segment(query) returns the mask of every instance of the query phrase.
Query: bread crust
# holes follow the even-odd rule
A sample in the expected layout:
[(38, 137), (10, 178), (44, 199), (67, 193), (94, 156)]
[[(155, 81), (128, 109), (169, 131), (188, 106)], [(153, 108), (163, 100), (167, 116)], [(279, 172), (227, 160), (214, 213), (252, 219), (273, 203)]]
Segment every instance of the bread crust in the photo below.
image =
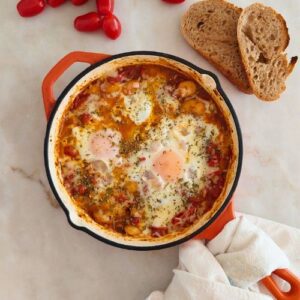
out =
[[(224, 0), (205, 0), (192, 4), (190, 7), (182, 17), (181, 22), (181, 32), (186, 41), (201, 55), (213, 65), (238, 88), (244, 93), (251, 94), (252, 92), (240, 55), (238, 47), (238, 43), (236, 33), (237, 20), (242, 11), (242, 9)], [(214, 13), (219, 14), (223, 11), (223, 15), (219, 18), (218, 22), (225, 22), (224, 26), (214, 26), (213, 34), (214, 32), (215, 34), (213, 38), (208, 32), (199, 32), (196, 27), (205, 21), (201, 22), (203, 19), (211, 9), (210, 18)], [(201, 45), (212, 43), (219, 43), (219, 54), (217, 50), (215, 55), (210, 55)], [(235, 68), (228, 64), (226, 64), (221, 58), (227, 53), (221, 53), (223, 44), (228, 48), (232, 48), (227, 57)], [(230, 52), (237, 54), (230, 57)], [(207, 9), (206, 5), (212, 8), (205, 11)], [(207, 17), (206, 21), (209, 23), (210, 21)], [(216, 8), (216, 12), (212, 11)]]
[[(297, 57), (292, 57), (289, 63), (284, 51), (287, 47), (290, 39), (287, 26), (283, 17), (272, 8), (256, 3), (244, 9), (239, 18), (237, 28), (237, 37), (239, 45), (240, 54), (242, 59), (250, 85), (255, 95), (260, 99), (266, 101), (270, 101), (277, 100), (286, 88), (285, 81), (288, 76), (292, 71), (297, 61)], [(269, 26), (266, 28), (263, 23), (261, 25), (262, 30), (251, 30), (250, 26), (255, 22), (266, 22), (270, 20), (270, 15), (272, 15), (271, 22), (267, 22)], [(267, 33), (272, 38), (267, 41), (264, 37)], [(268, 42), (268, 47), (270, 51), (263, 45), (261, 44)]]

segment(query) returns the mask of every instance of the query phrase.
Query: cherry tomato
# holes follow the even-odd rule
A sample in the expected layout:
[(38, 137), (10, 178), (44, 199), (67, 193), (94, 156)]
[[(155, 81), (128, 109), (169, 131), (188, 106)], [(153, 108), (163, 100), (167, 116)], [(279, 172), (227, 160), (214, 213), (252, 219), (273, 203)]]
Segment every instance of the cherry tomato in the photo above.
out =
[(114, 7), (114, 0), (96, 0), (97, 8), (99, 14), (101, 15), (105, 15), (113, 13)]
[(111, 38), (112, 39), (116, 39), (120, 36), (121, 32), (121, 25), (119, 20), (115, 15), (111, 14), (104, 16), (102, 23), (102, 26), (103, 30), (107, 37)]
[(162, 0), (165, 2), (172, 4), (178, 4), (183, 2), (186, 0)]
[(91, 12), (84, 15), (82, 15), (78, 17), (74, 20), (74, 27), (79, 31), (88, 32), (97, 30), (101, 28), (101, 19), (99, 15), (95, 12)]
[(87, 2), (89, 0), (71, 0), (72, 4), (77, 5), (81, 5)]
[(22, 17), (31, 17), (36, 15), (40, 13), (44, 10), (45, 6), (45, 1), (43, 0), (21, 0), (17, 5), (17, 9), (19, 13)]
[(47, 4), (54, 8), (59, 6), (65, 2), (67, 0), (47, 0)]

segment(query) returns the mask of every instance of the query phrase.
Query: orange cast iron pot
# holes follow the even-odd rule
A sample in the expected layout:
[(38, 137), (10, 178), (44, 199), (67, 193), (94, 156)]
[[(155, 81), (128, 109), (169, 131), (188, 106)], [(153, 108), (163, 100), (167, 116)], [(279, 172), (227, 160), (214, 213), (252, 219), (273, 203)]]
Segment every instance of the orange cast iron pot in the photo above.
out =
[[(110, 60), (128, 55), (151, 55), (163, 57), (170, 59), (176, 60), (182, 63), (193, 67), (200, 72), (208, 74), (216, 80), (219, 89), (220, 87), (218, 80), (215, 75), (207, 71), (201, 69), (180, 58), (171, 55), (155, 52), (143, 51), (132, 52), (111, 56), (106, 54), (82, 52), (73, 52), (67, 55), (58, 62), (50, 71), (46, 76), (43, 82), (42, 89), (44, 105), (47, 119), (49, 120), (45, 142), (45, 162), (48, 179), (51, 187), (58, 201), (64, 210), (68, 218), (70, 224), (77, 229), (83, 230), (98, 239), (113, 245), (123, 248), (139, 250), (148, 250), (159, 249), (175, 245), (185, 241), (190, 238), (203, 239), (209, 240), (215, 237), (223, 228), (227, 223), (235, 218), (232, 201), (232, 195), (235, 185), (229, 199), (225, 201), (219, 212), (210, 220), (209, 224), (202, 226), (201, 230), (190, 236), (177, 242), (157, 247), (147, 247), (137, 248), (118, 244), (107, 240), (88, 230), (82, 225), (75, 224), (72, 220), (70, 213), (60, 198), (57, 190), (53, 184), (52, 174), (49, 170), (49, 159), (48, 155), (49, 133), (52, 121), (60, 103), (57, 103), (53, 94), (53, 85), (62, 74), (74, 63), (81, 62), (93, 65), (82, 74), (88, 73), (94, 64), (100, 64), (106, 60)], [(286, 292), (281, 291), (271, 275), (264, 278), (261, 282), (271, 293), (276, 299), (285, 300), (300, 300), (300, 281), (296, 276), (286, 269), (279, 269), (273, 272), (273, 273), (290, 284), (290, 290)], [(240, 138), (240, 156), (242, 151), (241, 136)], [(236, 174), (237, 180), (239, 176), (240, 166)]]

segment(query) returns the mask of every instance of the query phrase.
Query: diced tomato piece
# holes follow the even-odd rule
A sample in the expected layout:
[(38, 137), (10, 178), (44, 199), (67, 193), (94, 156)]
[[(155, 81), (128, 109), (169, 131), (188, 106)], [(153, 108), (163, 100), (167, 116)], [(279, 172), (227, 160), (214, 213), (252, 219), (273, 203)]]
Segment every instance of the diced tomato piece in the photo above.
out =
[(197, 216), (197, 209), (193, 204), (189, 204), (189, 205), (185, 210), (180, 212), (173, 217), (171, 221), (173, 225), (177, 226), (184, 227), (191, 225), (193, 223)]
[(217, 145), (211, 142), (207, 145), (206, 150), (206, 151), (208, 155), (208, 165), (212, 167), (217, 167), (219, 164), (221, 159), (221, 155), (220, 150), (219, 150)]
[(183, 218), (184, 214), (184, 212), (179, 212), (181, 213), (176, 214), (172, 219), (171, 221), (173, 225), (177, 225), (182, 223)]
[(117, 202), (121, 203), (125, 202), (129, 200), (127, 196), (121, 193), (122, 194), (117, 195), (115, 198)]
[(212, 154), (216, 146), (214, 143), (210, 142), (209, 142), (206, 147), (206, 151), (208, 154)]
[(72, 185), (74, 177), (75, 177), (74, 174), (69, 174), (65, 176), (64, 179), (64, 184), (65, 186), (69, 191), (72, 187)]
[(124, 77), (120, 74), (116, 75), (118, 76), (113, 77), (111, 76), (107, 77), (107, 80), (108, 82), (113, 84), (114, 83), (119, 83), (124, 81)]
[(81, 184), (78, 185), (74, 187), (73, 187), (71, 191), (72, 195), (81, 195), (81, 196), (85, 194), (87, 190), (87, 187), (85, 185)]
[(205, 198), (210, 201), (212, 201), (216, 199), (220, 194), (223, 188), (225, 181), (225, 175), (219, 170), (216, 171), (208, 175), (208, 186), (206, 189)]
[(97, 185), (97, 181), (98, 182), (96, 177), (94, 176), (90, 178), (91, 183), (95, 185), (96, 183)]
[(128, 80), (134, 80), (138, 79), (141, 75), (142, 67), (140, 66), (126, 66), (128, 67), (124, 67), (123, 69), (119, 74), (124, 78)]
[(80, 195), (84, 195), (87, 190), (87, 187), (85, 185), (81, 184), (79, 186), (78, 184), (77, 190)]
[(74, 178), (74, 174), (68, 174), (68, 175), (64, 177), (64, 181), (67, 182), (71, 182)]
[(74, 110), (78, 108), (87, 100), (88, 96), (86, 95), (81, 95), (81, 94), (77, 96), (74, 100), (71, 107), (71, 110)]
[(78, 152), (74, 146), (68, 145), (69, 146), (65, 146), (64, 149), (64, 154), (73, 158), (75, 158), (78, 154)]
[(195, 196), (191, 196), (187, 198), (189, 199), (187, 199), (189, 203), (190, 203), (197, 206), (201, 201), (201, 199), (199, 195)]
[(149, 189), (147, 185), (144, 185), (142, 189), (145, 194), (148, 193)]
[(79, 117), (82, 124), (85, 125), (89, 123), (91, 121), (92, 117), (89, 113), (84, 113), (79, 116), (81, 117)]
[(210, 157), (209, 157), (208, 161), (208, 165), (211, 167), (216, 167), (218, 166), (220, 161), (219, 160), (218, 156), (214, 155)]
[(151, 226), (151, 236), (154, 237), (160, 237), (166, 235), (168, 232), (168, 228), (166, 227), (157, 227)]
[(131, 219), (130, 220), (133, 225), (138, 225), (140, 222), (140, 217), (131, 217)]
[(141, 162), (146, 160), (146, 157), (140, 157), (139, 160)]

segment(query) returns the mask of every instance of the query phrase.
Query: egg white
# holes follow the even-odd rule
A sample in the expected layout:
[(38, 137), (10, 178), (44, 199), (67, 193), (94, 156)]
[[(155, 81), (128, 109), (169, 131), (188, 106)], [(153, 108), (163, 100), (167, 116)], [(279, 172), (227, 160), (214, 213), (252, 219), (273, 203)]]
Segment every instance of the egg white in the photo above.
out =
[(151, 115), (152, 109), (152, 102), (150, 96), (142, 89), (137, 92), (131, 95), (124, 96), (124, 102), (126, 110), (126, 112), (129, 117), (135, 124), (139, 125), (146, 121), (149, 117)]
[[(195, 183), (201, 186), (203, 184), (200, 178), (212, 170), (206, 163), (205, 144), (208, 138), (218, 135), (218, 128), (214, 125), (205, 123), (201, 118), (190, 115), (184, 114), (175, 119), (163, 118), (158, 126), (149, 132), (149, 138), (141, 145), (140, 150), (130, 156), (129, 161), (129, 166), (127, 173), (130, 178), (138, 183), (139, 190), (145, 200), (145, 209), (147, 216), (147, 220), (150, 220), (152, 226), (163, 226), (167, 224), (176, 213), (181, 210), (184, 204), (179, 189), (179, 183), (188, 189), (192, 189)], [(177, 182), (167, 182), (153, 169), (153, 161), (161, 152), (169, 150), (174, 152), (183, 160), (183, 169), (180, 177)]]
[[(86, 162), (91, 162), (100, 160), (104, 162), (107, 166), (107, 167), (119, 164), (121, 157), (118, 155), (119, 151), (119, 143), (121, 139), (121, 133), (117, 131), (110, 129), (104, 129), (97, 131), (80, 127), (75, 127), (71, 130), (76, 139), (76, 147), (82, 159), (88, 161)], [(106, 138), (108, 142), (110, 142), (112, 148), (110, 155), (102, 155), (96, 154), (91, 151), (91, 139), (96, 133)]]

